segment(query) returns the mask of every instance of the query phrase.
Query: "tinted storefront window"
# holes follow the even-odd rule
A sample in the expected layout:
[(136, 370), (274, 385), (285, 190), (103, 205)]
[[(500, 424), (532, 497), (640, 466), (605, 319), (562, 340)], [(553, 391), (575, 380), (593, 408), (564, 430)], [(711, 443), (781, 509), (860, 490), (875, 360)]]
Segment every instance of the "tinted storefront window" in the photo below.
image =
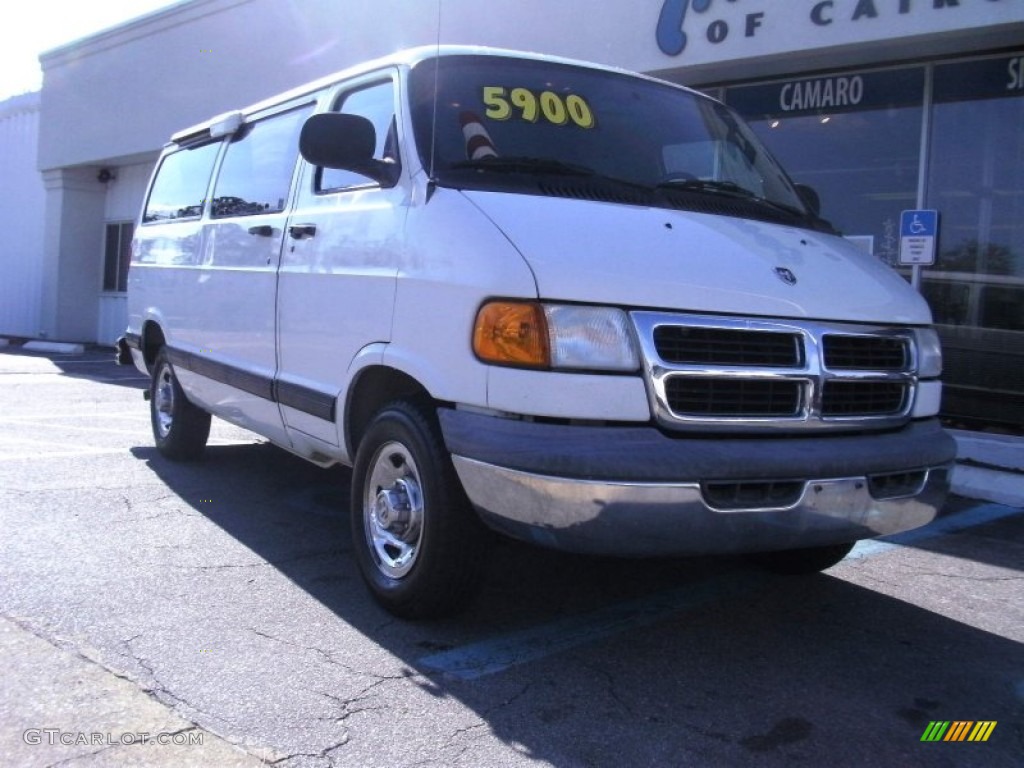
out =
[[(1024, 331), (1024, 70), (1024, 56), (936, 67), (929, 181), (927, 192), (928, 205), (941, 210), (940, 252), (933, 277), (970, 285), (979, 284), (1001, 290), (967, 291), (962, 300), (940, 306), (943, 323)], [(997, 297), (1015, 289), (1021, 292), (1016, 302), (1000, 301)]]
[(1024, 52), (1009, 56), (935, 66), (927, 193), (927, 205), (940, 211), (939, 255), (935, 266), (924, 273), (923, 290), (931, 305), (945, 345), (946, 412), (1019, 425), (1024, 424)]
[(925, 79), (923, 67), (793, 79), (768, 84), (727, 89), (726, 100), (746, 118), (796, 182), (813, 186), (822, 200), (821, 214), (847, 236), (855, 237), (863, 247), (891, 264), (898, 258), (900, 211), (916, 207), (918, 187)]

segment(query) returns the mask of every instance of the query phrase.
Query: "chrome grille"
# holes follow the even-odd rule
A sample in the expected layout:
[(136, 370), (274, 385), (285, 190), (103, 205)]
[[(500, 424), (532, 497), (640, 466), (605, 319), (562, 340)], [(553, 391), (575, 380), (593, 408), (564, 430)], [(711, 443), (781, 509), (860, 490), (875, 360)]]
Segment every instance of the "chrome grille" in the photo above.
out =
[(674, 413), (690, 416), (717, 416), (794, 417), (800, 413), (802, 388), (798, 381), (756, 380), (734, 378), (686, 377), (675, 377), (666, 381), (666, 393), (669, 406)]
[(773, 320), (636, 312), (632, 316), (643, 353), (648, 390), (656, 420), (665, 428), (710, 431), (760, 431), (776, 429), (844, 430), (894, 427), (906, 422), (912, 410), (917, 383), (914, 330), (798, 320)]
[(654, 328), (654, 343), (661, 359), (670, 363), (738, 365), (780, 367), (798, 367), (803, 364), (801, 340), (799, 334), (763, 332), (667, 325)]
[(821, 410), (824, 417), (839, 417), (897, 415), (903, 412), (908, 389), (905, 384), (895, 382), (827, 381), (824, 385)]
[(910, 366), (907, 339), (879, 336), (843, 336), (827, 333), (824, 337), (824, 353), (825, 367), (831, 370), (859, 370), (904, 371)]

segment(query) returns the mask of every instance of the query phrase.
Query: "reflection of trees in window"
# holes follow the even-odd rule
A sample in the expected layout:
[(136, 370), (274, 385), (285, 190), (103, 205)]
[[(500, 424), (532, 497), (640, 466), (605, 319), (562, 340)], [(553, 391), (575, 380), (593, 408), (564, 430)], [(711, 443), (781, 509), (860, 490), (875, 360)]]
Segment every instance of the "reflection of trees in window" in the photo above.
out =
[(1010, 275), (1015, 273), (1015, 257), (1009, 247), (988, 243), (982, 245), (977, 239), (965, 241), (955, 248), (942, 251), (936, 267), (944, 271), (977, 273), (996, 275)]
[(176, 209), (159, 209), (149, 208), (144, 212), (143, 219), (143, 223), (149, 223), (161, 221), (171, 221), (193, 217), (200, 217), (204, 205), (200, 203), (195, 205), (182, 206)]
[(212, 216), (219, 217), (253, 215), (268, 211), (271, 206), (267, 203), (253, 202), (234, 196), (223, 196), (214, 198), (212, 205)]
[(163, 222), (191, 218), (198, 218), (202, 213), (207, 186), (220, 143), (214, 142), (197, 147), (178, 150), (164, 157), (157, 172), (142, 218), (143, 223)]
[(942, 252), (935, 270), (928, 273), (923, 286), (923, 292), (932, 309), (935, 322), (940, 324), (1019, 331), (1024, 329), (1024, 277), (1018, 277), (1017, 260), (1010, 247), (982, 242), (976, 240), (966, 240), (958, 246)]
[(308, 105), (257, 121), (246, 126), (233, 137), (224, 156), (215, 186), (211, 214), (213, 218), (220, 218), (280, 212), (284, 209), (298, 156), (298, 136), (302, 125), (312, 108)]

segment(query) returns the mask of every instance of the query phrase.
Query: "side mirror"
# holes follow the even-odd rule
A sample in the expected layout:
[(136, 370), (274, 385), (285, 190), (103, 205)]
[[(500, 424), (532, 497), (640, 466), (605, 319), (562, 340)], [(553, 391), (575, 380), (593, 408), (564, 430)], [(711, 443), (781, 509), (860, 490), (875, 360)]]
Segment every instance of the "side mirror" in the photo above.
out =
[(814, 188), (808, 185), (798, 183), (794, 185), (795, 189), (801, 200), (808, 209), (815, 217), (820, 218), (821, 208), (820, 196)]
[(397, 181), (398, 167), (393, 163), (384, 162), (373, 158), (376, 147), (376, 131), (371, 121), (362, 116), (332, 112), (314, 115), (307, 119), (300, 132), (299, 147), (301, 156), (312, 165), (329, 168), (352, 171), (366, 176), (386, 186), (391, 186)]

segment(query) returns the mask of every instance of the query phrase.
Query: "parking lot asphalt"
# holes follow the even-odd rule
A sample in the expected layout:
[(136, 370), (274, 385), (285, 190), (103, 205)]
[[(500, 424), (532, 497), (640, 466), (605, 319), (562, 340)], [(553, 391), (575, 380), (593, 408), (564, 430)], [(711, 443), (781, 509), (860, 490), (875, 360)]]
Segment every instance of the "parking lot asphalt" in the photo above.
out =
[[(735, 558), (629, 561), (562, 555), (503, 540), (493, 549), (481, 596), (465, 615), (440, 622), (412, 623), (392, 619), (370, 600), (349, 554), (347, 470), (314, 468), (242, 430), (217, 421), (203, 462), (173, 465), (153, 449), (142, 374), (113, 365), (108, 351), (73, 356), (39, 355), (0, 349), (0, 704), (0, 764), (23, 766), (187, 765), (384, 766), (859, 765), (1020, 766), (1024, 744), (1024, 509), (954, 496), (947, 522), (887, 541), (862, 543), (850, 558), (823, 574), (798, 579), (764, 575)], [(995, 723), (985, 741), (922, 741), (937, 722)]]

